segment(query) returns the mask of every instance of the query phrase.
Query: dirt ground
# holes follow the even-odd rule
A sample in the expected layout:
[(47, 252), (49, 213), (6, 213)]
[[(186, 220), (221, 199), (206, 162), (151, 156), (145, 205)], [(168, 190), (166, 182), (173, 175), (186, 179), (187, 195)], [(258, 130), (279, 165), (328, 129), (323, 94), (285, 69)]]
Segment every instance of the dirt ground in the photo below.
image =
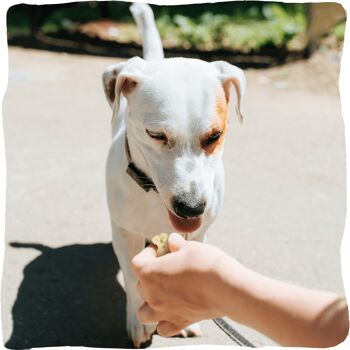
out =
[[(2, 286), (2, 314), (4, 342), (8, 348), (25, 348), (42, 346), (81, 345), (100, 347), (131, 347), (125, 328), (125, 294), (114, 279), (119, 267), (110, 246), (111, 234), (105, 196), (104, 167), (110, 140), (110, 112), (101, 87), (101, 74), (105, 67), (119, 59), (81, 56), (14, 48), (10, 48), (9, 83), (3, 106), (7, 168), (6, 248)], [(306, 286), (339, 292), (343, 291), (339, 251), (345, 222), (345, 155), (344, 130), (338, 91), (339, 53), (335, 51), (319, 52), (309, 60), (263, 70), (247, 70), (247, 91), (244, 101), (245, 122), (242, 126), (232, 119), (225, 147), (226, 188), (225, 205), (209, 232), (209, 242), (221, 248), (248, 266), (270, 276)], [(204, 337), (190, 339), (153, 337), (152, 347), (191, 344), (233, 344), (230, 339), (209, 320), (202, 322)], [(248, 328), (235, 324), (238, 330), (256, 345), (274, 344), (271, 340)]]

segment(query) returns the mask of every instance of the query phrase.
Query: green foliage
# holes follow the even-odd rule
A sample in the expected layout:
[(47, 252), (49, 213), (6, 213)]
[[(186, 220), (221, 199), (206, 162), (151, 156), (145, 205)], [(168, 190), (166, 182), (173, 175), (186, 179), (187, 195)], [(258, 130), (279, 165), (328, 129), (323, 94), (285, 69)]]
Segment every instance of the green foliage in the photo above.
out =
[[(252, 1), (234, 1), (230, 2), (199, 4), (175, 6), (160, 6), (152, 5), (156, 19), (165, 47), (189, 48), (205, 50), (223, 49), (243, 51), (247, 52), (269, 46), (284, 47), (294, 37), (306, 30), (306, 4), (287, 4), (274, 2)], [(103, 11), (96, 1), (57, 5), (45, 6), (48, 15), (44, 16), (44, 20), (40, 25), (43, 32), (48, 34), (62, 30), (74, 31), (78, 24), (103, 18)], [(9, 9), (7, 17), (8, 33), (15, 35), (29, 34), (33, 5), (16, 5)], [(129, 9), (130, 4), (120, 1), (112, 1), (105, 4), (108, 9), (108, 16), (114, 21), (133, 23)], [(335, 30), (339, 37), (344, 36), (344, 30), (340, 27)], [(122, 33), (125, 37), (130, 38), (130, 33)], [(136, 33), (136, 29), (130, 25), (131, 29)]]
[(157, 25), (163, 40), (170, 45), (187, 48), (198, 48), (203, 50), (224, 49), (231, 49), (245, 51), (255, 50), (264, 47), (269, 46), (282, 47), (296, 35), (305, 31), (306, 27), (306, 16), (303, 8), (299, 7), (299, 10), (292, 13), (286, 10), (282, 4), (272, 3), (267, 3), (260, 8), (252, 6), (242, 17), (242, 13), (234, 15), (220, 14), (215, 14), (212, 12), (205, 12), (196, 18), (190, 18), (180, 14), (177, 14), (171, 17), (169, 14), (164, 14), (157, 18)]
[(71, 8), (66, 8), (62, 7), (52, 12), (45, 20), (41, 28), (44, 33), (56, 32), (61, 29), (69, 31), (74, 30), (77, 23), (83, 23), (89, 21), (100, 19), (102, 17), (99, 11), (95, 7), (87, 6), (82, 2)]
[(30, 19), (29, 14), (25, 11), (21, 10), (18, 6), (13, 6), (8, 9), (7, 16), (7, 29), (8, 35), (28, 35), (30, 32)]
[(333, 32), (336, 36), (339, 41), (343, 41), (344, 40), (345, 32), (345, 21), (340, 23), (334, 27)]

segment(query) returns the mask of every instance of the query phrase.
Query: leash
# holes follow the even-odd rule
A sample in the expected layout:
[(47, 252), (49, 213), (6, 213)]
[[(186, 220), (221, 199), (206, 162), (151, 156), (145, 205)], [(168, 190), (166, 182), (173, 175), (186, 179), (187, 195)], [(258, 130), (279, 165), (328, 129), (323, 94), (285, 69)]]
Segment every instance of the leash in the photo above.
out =
[(217, 319), (213, 319), (213, 322), (239, 346), (244, 346), (252, 348), (256, 347), (249, 341), (244, 337), (226, 321), (222, 318), (215, 318)]

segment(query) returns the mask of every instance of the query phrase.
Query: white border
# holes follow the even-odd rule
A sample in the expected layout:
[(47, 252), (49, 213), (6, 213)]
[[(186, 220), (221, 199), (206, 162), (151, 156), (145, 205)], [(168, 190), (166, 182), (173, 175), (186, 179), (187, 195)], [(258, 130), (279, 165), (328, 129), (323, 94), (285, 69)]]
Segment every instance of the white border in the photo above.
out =
[[(350, 135), (350, 45), (349, 43), (350, 29), (349, 25), (346, 25), (346, 30), (343, 54), (341, 64), (341, 71), (339, 84), (343, 118), (345, 127), (345, 135)], [(8, 74), (8, 53), (6, 27), (6, 15), (8, 8), (13, 5), (26, 1), (4, 0), (0, 0), (0, 92), (2, 102), (7, 88)], [(2, 232), (0, 246), (0, 260), (3, 265), (5, 245), (4, 243), (5, 229), (5, 210), (6, 172), (4, 138), (4, 132), (2, 127), (0, 133), (0, 232)], [(350, 246), (349, 223), (349, 210), (347, 207), (346, 218), (346, 224), (341, 247), (342, 274), (346, 297), (349, 302), (350, 299), (350, 257), (349, 250)], [(156, 0), (148, 1), (138, 0), (138, 2), (146, 2), (159, 5), (173, 5), (214, 2), (213, 1), (195, 0)], [(208, 345), (191, 345), (193, 346), (165, 347), (161, 349), (196, 349), (215, 350), (220, 348), (231, 349), (237, 349), (237, 347), (230, 346)], [(36, 1), (27, 1), (31, 4), (51, 4), (72, 2), (74, 1), (54, 0), (38, 0)], [(346, 341), (331, 349), (350, 349), (350, 337), (348, 336)], [(349, 1), (345, 0), (336, 1), (343, 6), (347, 13), (350, 7)], [(347, 194), (347, 198), (349, 197), (350, 179), (349, 172), (347, 172), (346, 182)], [(302, 348), (272, 347), (263, 347), (266, 349), (300, 349)], [(285, 0), (286, 3), (300, 3), (306, 1), (294, 0)], [(345, 138), (346, 144), (346, 150), (350, 149), (349, 141), (350, 137)], [(349, 152), (346, 152), (346, 163), (350, 165), (350, 157)], [(0, 321), (0, 339), (3, 340), (2, 329), (2, 320)], [(312, 0), (306, 2), (330, 2), (326, 0), (320, 0), (316, 1)], [(1, 342), (1, 348), (6, 349)], [(229, 0), (223, 0), (222, 2), (231, 1)], [(81, 349), (85, 349), (82, 347), (75, 347)], [(1, 109), (1, 118), (2, 116), (2, 107)], [(69, 347), (60, 347), (67, 349)]]

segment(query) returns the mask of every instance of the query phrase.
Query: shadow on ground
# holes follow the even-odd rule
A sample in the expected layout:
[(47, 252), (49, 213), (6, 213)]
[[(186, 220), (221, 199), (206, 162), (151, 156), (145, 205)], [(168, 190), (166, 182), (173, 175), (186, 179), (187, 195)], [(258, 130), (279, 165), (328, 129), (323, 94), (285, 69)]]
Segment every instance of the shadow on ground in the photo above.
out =
[(40, 251), (41, 255), (27, 265), (24, 270), (24, 276), (18, 292), (17, 298), (12, 310), (13, 322), (13, 333), (4, 346), (11, 349), (19, 349), (37, 347), (46, 347), (67, 345), (72, 346), (107, 347), (132, 347), (127, 335), (125, 324), (125, 293), (116, 281), (116, 274), (119, 269), (111, 244), (71, 245), (54, 249), (37, 244), (23, 243), (10, 243), (12, 248), (34, 248)]

